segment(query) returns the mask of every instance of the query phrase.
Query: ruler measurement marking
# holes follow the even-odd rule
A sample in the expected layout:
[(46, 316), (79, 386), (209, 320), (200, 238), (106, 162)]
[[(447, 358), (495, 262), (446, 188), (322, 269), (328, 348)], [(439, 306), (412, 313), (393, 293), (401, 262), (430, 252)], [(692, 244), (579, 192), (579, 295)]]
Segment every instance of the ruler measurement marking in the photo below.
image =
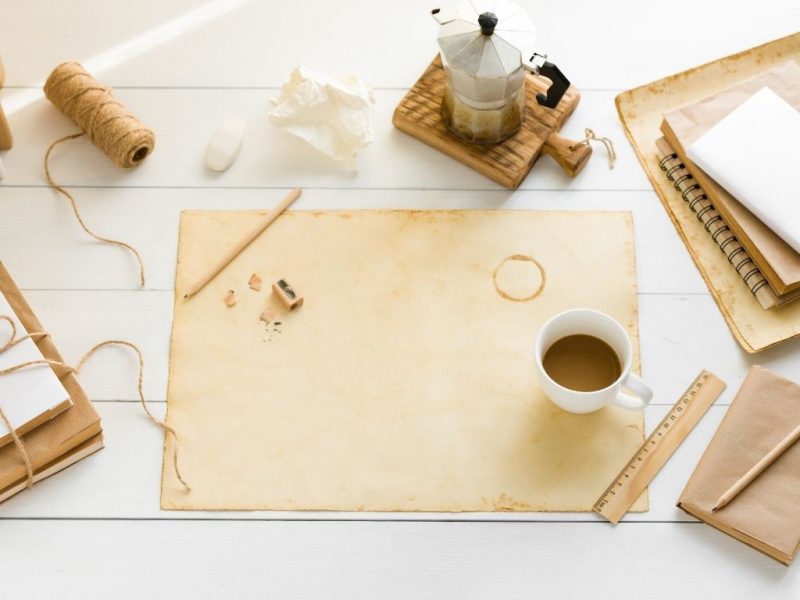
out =
[[(617, 523), (648, 485), (681, 443), (725, 388), (725, 384), (710, 372), (702, 371), (630, 459), (593, 506), (593, 510), (599, 513), (613, 523)], [(687, 425), (683, 431), (678, 425)], [(670, 448), (669, 442), (675, 442)]]

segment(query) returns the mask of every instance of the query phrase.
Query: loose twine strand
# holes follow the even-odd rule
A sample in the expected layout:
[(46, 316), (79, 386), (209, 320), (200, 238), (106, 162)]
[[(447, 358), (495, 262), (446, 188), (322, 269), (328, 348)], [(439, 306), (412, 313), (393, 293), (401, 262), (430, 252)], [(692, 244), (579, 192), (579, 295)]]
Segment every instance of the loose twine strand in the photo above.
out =
[(80, 225), (87, 234), (99, 241), (125, 248), (134, 254), (139, 264), (141, 286), (145, 285), (143, 261), (138, 251), (126, 243), (97, 235), (88, 228), (80, 214), (74, 197), (62, 187), (55, 183), (50, 173), (49, 158), (53, 149), (62, 142), (86, 135), (120, 168), (131, 168), (142, 162), (153, 150), (155, 143), (155, 134), (146, 127), (113, 96), (109, 88), (101, 85), (76, 61), (68, 61), (56, 67), (45, 82), (44, 91), (48, 99), (78, 126), (83, 132), (61, 138), (51, 144), (45, 155), (45, 172), (49, 185), (67, 198)]
[[(112, 339), (97, 344), (84, 354), (75, 368), (62, 362), (48, 359), (40, 359), (25, 362), (0, 370), (0, 376), (8, 374), (37, 365), (47, 365), (60, 367), (73, 374), (77, 375), (87, 361), (99, 350), (105, 347), (114, 345), (127, 347), (133, 350), (138, 358), (139, 365), (137, 389), (141, 405), (149, 419), (163, 430), (165, 434), (172, 435), (174, 440), (172, 456), (175, 472), (178, 479), (188, 492), (191, 488), (182, 475), (179, 466), (179, 442), (176, 430), (164, 421), (160, 420), (151, 413), (143, 392), (143, 381), (144, 361), (142, 352), (136, 345), (128, 341)], [(31, 488), (34, 482), (34, 474), (32, 462), (20, 436), (16, 432), (6, 415), (0, 406), (0, 418), (8, 430), (23, 460), (27, 476), (27, 489)], [(0, 320), (7, 322), (11, 327), (11, 335), (8, 339), (0, 348), (1, 353), (23, 341), (29, 339), (50, 336), (45, 332), (34, 332), (17, 338), (17, 328), (15, 322), (8, 316), (0, 314)]]
[(607, 153), (609, 166), (610, 170), (614, 168), (617, 156), (611, 139), (606, 137), (597, 137), (593, 130), (589, 128), (585, 128), (585, 138), (579, 142), (570, 146), (569, 150), (574, 150), (577, 146), (584, 145), (590, 146), (592, 142), (600, 142), (605, 146)]
[(49, 158), (52, 151), (55, 147), (63, 142), (83, 136), (83, 133), (77, 133), (60, 138), (51, 144), (46, 153), (44, 163), (46, 178), (49, 185), (68, 199), (74, 214), (78, 222), (84, 231), (90, 236), (99, 241), (124, 248), (132, 252), (138, 261), (140, 286), (145, 287), (145, 274), (143, 261), (138, 251), (132, 246), (125, 242), (111, 239), (99, 235), (90, 230), (84, 221), (79, 211), (75, 198), (64, 188), (55, 182), (51, 175), (49, 167)]

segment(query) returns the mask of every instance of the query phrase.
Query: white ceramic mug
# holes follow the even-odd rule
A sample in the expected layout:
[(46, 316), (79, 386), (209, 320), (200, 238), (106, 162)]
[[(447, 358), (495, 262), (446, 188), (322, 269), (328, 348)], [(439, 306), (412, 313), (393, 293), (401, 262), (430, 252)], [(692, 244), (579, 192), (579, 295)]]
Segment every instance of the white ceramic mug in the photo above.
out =
[[(633, 355), (632, 343), (623, 326), (611, 317), (601, 312), (588, 309), (574, 309), (557, 314), (543, 325), (537, 336), (535, 348), (535, 359), (538, 376), (542, 389), (549, 399), (564, 410), (575, 413), (587, 413), (595, 411), (609, 404), (613, 404), (629, 410), (640, 410), (647, 406), (652, 398), (653, 393), (650, 387), (641, 379), (630, 371)], [(615, 382), (603, 389), (587, 392), (569, 389), (555, 382), (546, 372), (543, 366), (543, 357), (552, 344), (565, 337), (578, 334), (589, 335), (603, 340), (616, 352), (621, 364), (621, 374)], [(622, 392), (623, 387), (635, 392), (636, 396)]]

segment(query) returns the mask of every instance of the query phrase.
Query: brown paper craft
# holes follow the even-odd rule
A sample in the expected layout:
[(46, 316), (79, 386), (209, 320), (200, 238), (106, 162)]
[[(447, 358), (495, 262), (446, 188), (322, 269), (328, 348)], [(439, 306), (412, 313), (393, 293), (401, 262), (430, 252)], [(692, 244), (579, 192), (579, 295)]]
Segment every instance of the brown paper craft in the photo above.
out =
[(770, 286), (780, 296), (800, 288), (800, 255), (712, 179), (686, 157), (686, 149), (709, 129), (765, 85), (800, 111), (800, 65), (791, 60), (714, 96), (668, 113), (664, 117), (661, 129), (669, 143), (711, 199), (715, 208), (721, 215), (769, 282)]
[(661, 134), (659, 128), (664, 115), (673, 110), (717, 93), (788, 60), (800, 60), (800, 33), (798, 33), (620, 94), (616, 99), (617, 109), (629, 139), (654, 188), (682, 238), (737, 341), (749, 352), (756, 352), (800, 334), (800, 304), (796, 303), (767, 311), (762, 309), (703, 227), (659, 169), (655, 141)]
[[(636, 349), (635, 371), (639, 369), (633, 228), (630, 213), (506, 211), (366, 211), (286, 213), (189, 302), (181, 300), (181, 291), (249, 228), (262, 212), (186, 212), (182, 213), (168, 395), (168, 420), (181, 433), (181, 463), (191, 475), (192, 491), (182, 490), (167, 459), (162, 478), (162, 508), (378, 511), (586, 511), (643, 440), (643, 414), (610, 407), (586, 416), (565, 413), (543, 398), (533, 369), (533, 347), (537, 329), (554, 313), (583, 305), (612, 315), (628, 329)], [(255, 271), (265, 282), (285, 278), (306, 298), (303, 306), (289, 312), (268, 290), (252, 291), (247, 282)], [(234, 289), (238, 302), (229, 308), (223, 300)], [(277, 313), (268, 325), (259, 317), (268, 310)], [(634, 510), (647, 509), (646, 495), (641, 496)]]
[(753, 366), (682, 494), (677, 505), (687, 512), (743, 542), (786, 564), (790, 563), (800, 544), (800, 444), (792, 446), (729, 504), (715, 513), (710, 512), (721, 495), (800, 423), (800, 385), (779, 376), (760, 366)]
[[(36, 480), (51, 474), (86, 455), (74, 458), (75, 452), (85, 451), (90, 446), (93, 451), (102, 447), (100, 418), (73, 374), (59, 367), (54, 367), (72, 400), (73, 406), (21, 437), (31, 460)], [(0, 448), (0, 499), (8, 497), (11, 489), (18, 491), (25, 488), (26, 470), (18, 449), (13, 443)], [(47, 331), (39, 322), (4, 266), (0, 262), (0, 288), (27, 332)], [(36, 343), (45, 358), (64, 363), (50, 336), (37, 339)]]

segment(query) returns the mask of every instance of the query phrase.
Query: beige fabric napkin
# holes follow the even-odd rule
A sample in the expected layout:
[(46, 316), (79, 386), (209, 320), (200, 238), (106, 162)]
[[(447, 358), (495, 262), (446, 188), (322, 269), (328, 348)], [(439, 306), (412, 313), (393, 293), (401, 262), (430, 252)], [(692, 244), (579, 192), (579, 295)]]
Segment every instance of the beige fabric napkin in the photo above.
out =
[(786, 564), (790, 562), (800, 543), (800, 443), (791, 447), (727, 506), (712, 515), (711, 510), (721, 495), (800, 423), (800, 385), (777, 375), (760, 366), (753, 366), (682, 494), (678, 505), (689, 513)]

